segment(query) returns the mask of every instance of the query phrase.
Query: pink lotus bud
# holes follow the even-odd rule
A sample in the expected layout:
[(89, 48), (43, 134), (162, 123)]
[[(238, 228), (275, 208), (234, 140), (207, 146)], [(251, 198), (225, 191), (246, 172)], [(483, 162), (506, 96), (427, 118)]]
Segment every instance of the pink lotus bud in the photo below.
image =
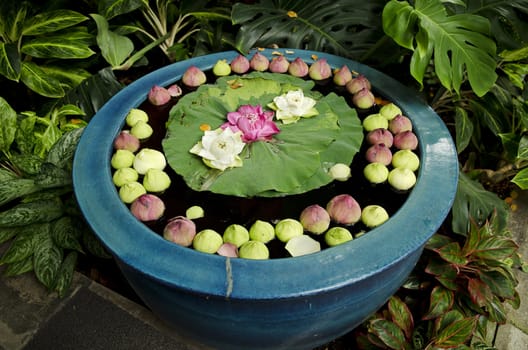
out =
[(269, 67), (270, 62), (268, 58), (262, 54), (258, 52), (256, 52), (252, 57), (250, 61), (250, 68), (256, 71), (266, 71)]
[(176, 216), (168, 221), (163, 231), (163, 237), (168, 240), (179, 245), (187, 247), (191, 245), (196, 234), (196, 227), (195, 223), (191, 220), (183, 216)]
[(289, 66), (288, 71), (289, 74), (296, 77), (304, 77), (308, 74), (309, 68), (307, 64), (299, 57), (298, 57), (292, 61)]
[(217, 251), (216, 253), (221, 256), (237, 258), (238, 256), (238, 249), (236, 245), (232, 243), (226, 242), (227, 243), (223, 243)]
[(283, 56), (279, 56), (273, 57), (270, 63), (269, 68), (270, 72), (277, 73), (286, 73), (288, 70), (290, 64), (287, 59)]
[(114, 142), (114, 147), (116, 150), (120, 149), (127, 150), (131, 152), (135, 152), (139, 149), (140, 145), (140, 141), (137, 137), (133, 135), (128, 131), (121, 131), (115, 139)]
[(322, 80), (331, 77), (332, 73), (331, 67), (330, 66), (325, 58), (320, 58), (311, 65), (309, 69), (309, 76), (314, 80)]
[(249, 61), (245, 56), (239, 55), (233, 59), (230, 64), (231, 69), (234, 73), (241, 74), (245, 73), (249, 70), (250, 66), (250, 62)]
[(330, 216), (331, 220), (337, 223), (347, 225), (351, 225), (359, 221), (361, 217), (361, 209), (358, 203), (351, 195), (347, 194), (341, 194), (333, 197), (327, 204), (326, 209)]
[(418, 140), (416, 135), (411, 131), (404, 131), (394, 135), (394, 146), (398, 149), (405, 149), (414, 150), (417, 148), (418, 144)]
[(370, 90), (365, 88), (356, 93), (352, 96), (352, 101), (355, 106), (361, 109), (367, 109), (372, 107), (375, 103), (375, 98), (373, 94)]
[(166, 88), (156, 85), (154, 85), (150, 90), (148, 94), (148, 99), (150, 103), (156, 106), (160, 106), (163, 105), (167, 103), (171, 100), (171, 96), (169, 92)]
[(205, 73), (197, 67), (195, 66), (190, 66), (184, 73), (182, 77), (182, 81), (186, 86), (191, 87), (197, 87), (205, 83), (207, 79)]
[(371, 131), (366, 135), (366, 139), (368, 143), (372, 145), (379, 144), (383, 144), (388, 147), (390, 148), (392, 146), (393, 142), (393, 134), (388, 130), (384, 128), (379, 128)]
[(374, 162), (383, 164), (387, 166), (391, 164), (392, 158), (392, 153), (389, 147), (383, 144), (376, 144), (369, 147), (366, 152), (366, 158), (369, 163), (374, 163)]
[(348, 66), (344, 65), (342, 67), (335, 72), (333, 79), (334, 83), (339, 86), (346, 86), (347, 83), (352, 80), (352, 74)]
[(370, 90), (371, 88), (371, 84), (367, 78), (363, 75), (359, 75), (353, 78), (346, 84), (346, 88), (349, 93), (354, 94), (355, 94), (364, 89)]
[(163, 201), (158, 197), (152, 194), (143, 194), (134, 200), (131, 204), (130, 211), (138, 220), (143, 221), (153, 221), (159, 219), (164, 213), (165, 209), (165, 205)]
[(300, 217), (300, 221), (302, 225), (305, 230), (315, 234), (320, 234), (326, 231), (330, 224), (330, 217), (327, 211), (322, 207), (316, 204), (307, 207), (301, 212)]
[(169, 93), (172, 97), (177, 97), (181, 96), (183, 92), (180, 86), (176, 84), (170, 85), (167, 89)]
[(405, 131), (412, 131), (412, 124), (411, 120), (407, 117), (400, 114), (393, 118), (389, 123), (389, 130), (394, 134), (396, 134)]

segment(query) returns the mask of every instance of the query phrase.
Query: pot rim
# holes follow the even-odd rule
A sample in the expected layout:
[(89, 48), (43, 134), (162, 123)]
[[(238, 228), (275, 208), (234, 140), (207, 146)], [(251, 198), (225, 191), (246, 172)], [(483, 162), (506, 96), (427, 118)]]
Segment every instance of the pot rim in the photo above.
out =
[[(299, 57), (309, 64), (324, 57), (333, 69), (346, 65), (353, 71), (363, 74), (385, 98), (397, 104), (412, 121), (421, 149), (421, 163), (416, 184), (403, 206), (384, 224), (355, 240), (310, 255), (259, 261), (206, 254), (169, 242), (136, 219), (121, 201), (112, 180), (110, 158), (113, 151), (113, 141), (124, 125), (126, 114), (145, 100), (152, 85), (167, 86), (179, 80), (187, 68), (193, 65), (203, 70), (211, 69), (219, 59), (231, 60), (240, 54), (234, 50), (197, 57), (165, 66), (138, 79), (113, 96), (96, 114), (85, 129), (76, 150), (73, 167), (74, 190), (79, 206), (91, 228), (114, 257), (129, 267), (167, 285), (201, 294), (226, 298), (258, 299), (287, 298), (313, 294), (368, 279), (402, 260), (425, 245), (445, 219), (453, 203), (458, 183), (458, 157), (451, 135), (440, 117), (413, 91), (387, 75), (355, 61), (338, 56), (315, 51), (295, 49), (266, 49), (258, 51), (270, 58), (279, 50), (290, 60)], [(245, 55), (249, 58), (257, 51), (254, 50)], [(389, 241), (389, 249), (384, 249)]]

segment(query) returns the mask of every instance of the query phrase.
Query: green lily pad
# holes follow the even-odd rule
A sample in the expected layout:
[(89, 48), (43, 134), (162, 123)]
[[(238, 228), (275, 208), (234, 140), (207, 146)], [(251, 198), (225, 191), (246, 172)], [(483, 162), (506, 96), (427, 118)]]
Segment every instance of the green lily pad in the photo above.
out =
[[(258, 196), (271, 197), (302, 193), (324, 186), (334, 180), (327, 174), (328, 168), (337, 163), (351, 164), (353, 157), (359, 150), (363, 137), (361, 123), (355, 110), (349, 107), (345, 100), (333, 93), (326, 96), (312, 90), (314, 82), (283, 74), (253, 72), (244, 76), (231, 76), (219, 78), (215, 84), (207, 84), (181, 98), (171, 111), (167, 126), (167, 134), (162, 143), (164, 152), (169, 165), (180, 175), (191, 189), (241, 197), (251, 197)], [(225, 122), (227, 113), (237, 110), (239, 106), (249, 104), (266, 106), (278, 95), (301, 88), (305, 96), (316, 99), (317, 117), (303, 118), (296, 123), (287, 125), (277, 121), (280, 132), (269, 142), (256, 142), (246, 145), (240, 156), (243, 161), (243, 166), (222, 171), (207, 167), (199, 156), (188, 152), (201, 139), (203, 132), (199, 127), (205, 123), (212, 129), (216, 129)]]

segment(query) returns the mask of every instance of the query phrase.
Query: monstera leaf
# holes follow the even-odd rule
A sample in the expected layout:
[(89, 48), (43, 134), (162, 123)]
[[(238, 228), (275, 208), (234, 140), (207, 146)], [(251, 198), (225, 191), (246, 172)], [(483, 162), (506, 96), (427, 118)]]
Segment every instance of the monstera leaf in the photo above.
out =
[(282, 47), (307, 49), (337, 54), (347, 57), (357, 58), (375, 43), (383, 33), (380, 33), (380, 16), (383, 5), (386, 1), (377, 0), (369, 1), (328, 2), (316, 0), (299, 1), (277, 0), (263, 0), (250, 5), (236, 3), (232, 9), (232, 22), (241, 26), (236, 38), (236, 48), (240, 51), (246, 53), (254, 46), (266, 47), (272, 44), (277, 44)]

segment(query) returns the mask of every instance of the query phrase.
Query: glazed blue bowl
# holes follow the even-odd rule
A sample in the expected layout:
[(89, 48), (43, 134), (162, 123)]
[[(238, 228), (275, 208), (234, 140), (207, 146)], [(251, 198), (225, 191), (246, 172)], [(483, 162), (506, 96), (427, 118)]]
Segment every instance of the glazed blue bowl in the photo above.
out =
[[(351, 60), (319, 52), (299, 50), (281, 50), (289, 60), (299, 57), (309, 64), (314, 61), (313, 57), (325, 58), (334, 69), (345, 65), (367, 77), (378, 92), (388, 100), (395, 102), (411, 120), (419, 140), (421, 161), (417, 183), (404, 204), (387, 222), (356, 240), (306, 256), (258, 261), (206, 254), (168, 242), (132, 216), (128, 209), (120, 200), (112, 179), (110, 160), (113, 150), (113, 141), (122, 128), (128, 111), (141, 105), (153, 85), (167, 86), (179, 80), (186, 69), (192, 65), (204, 70), (210, 69), (220, 59), (233, 60), (239, 53), (232, 51), (208, 55), (172, 64), (144, 76), (122, 90), (103, 106), (86, 127), (75, 154), (73, 173), (75, 193), (82, 212), (95, 233), (115, 258), (124, 275), (137, 293), (155, 314), (191, 342), (219, 349), (310, 349), (328, 342), (352, 330), (383, 305), (405, 281), (421, 255), (424, 245), (444, 221), (453, 203), (458, 181), (458, 158), (452, 139), (444, 124), (431, 108), (406, 87), (380, 72)], [(271, 58), (272, 50), (260, 52)]]

